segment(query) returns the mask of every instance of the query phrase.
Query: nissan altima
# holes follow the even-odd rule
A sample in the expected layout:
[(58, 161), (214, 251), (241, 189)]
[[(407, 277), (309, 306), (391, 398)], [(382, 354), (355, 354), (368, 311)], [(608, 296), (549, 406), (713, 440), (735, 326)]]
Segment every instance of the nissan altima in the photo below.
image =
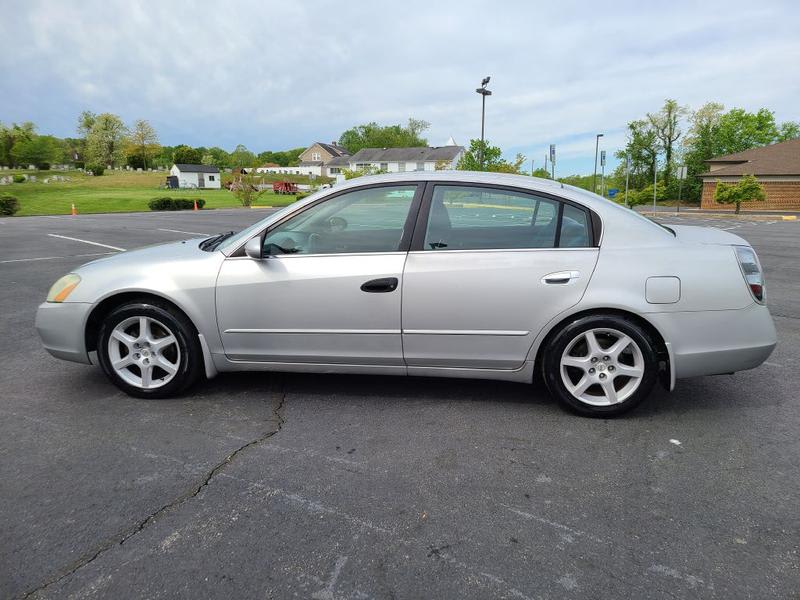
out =
[(160, 398), (179, 394), (201, 379), (225, 371), (282, 371), (483, 378), (531, 383), (539, 372), (551, 394), (567, 408), (588, 416), (613, 416), (635, 407), (659, 384), (672, 391), (678, 378), (731, 373), (756, 367), (766, 360), (777, 343), (761, 266), (753, 248), (742, 238), (714, 228), (660, 225), (599, 196), (560, 183), (523, 176), (443, 171), (399, 173), (359, 178), (319, 192), (239, 232), (148, 247), (89, 262), (56, 281), (37, 313), (36, 326), (46, 349), (57, 358), (100, 366), (115, 385), (135, 397)]

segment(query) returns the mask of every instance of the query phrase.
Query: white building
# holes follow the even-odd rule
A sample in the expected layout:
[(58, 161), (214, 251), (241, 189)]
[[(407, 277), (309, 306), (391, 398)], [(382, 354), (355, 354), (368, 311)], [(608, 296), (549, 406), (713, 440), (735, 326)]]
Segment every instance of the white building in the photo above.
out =
[(180, 164), (174, 164), (170, 170), (170, 176), (177, 178), (178, 188), (217, 189), (221, 189), (221, 181), (220, 172), (217, 167), (204, 165)]
[(439, 147), (380, 148), (365, 148), (348, 157), (349, 169), (354, 170), (363, 170), (367, 169), (384, 171), (389, 173), (409, 171), (433, 171), (439, 169), (454, 169), (464, 152), (464, 147), (453, 144)]
[[(268, 163), (257, 168), (256, 172), (261, 173), (326, 176), (334, 176), (338, 171), (331, 172), (328, 168), (328, 164), (334, 160), (340, 160), (344, 157), (349, 157), (347, 150), (334, 142), (329, 143), (315, 142), (299, 155), (299, 164), (295, 166), (280, 166), (272, 163)], [(347, 169), (347, 162), (343, 164)]]

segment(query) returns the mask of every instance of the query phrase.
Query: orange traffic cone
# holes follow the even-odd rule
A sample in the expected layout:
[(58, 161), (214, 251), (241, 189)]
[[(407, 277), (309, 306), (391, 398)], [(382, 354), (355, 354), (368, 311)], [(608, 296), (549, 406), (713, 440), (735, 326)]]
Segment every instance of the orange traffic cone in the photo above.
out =
[(193, 210), (195, 211), (199, 210), (198, 208), (197, 199), (194, 199), (194, 203)]
[(78, 214), (74, 203), (72, 203), (71, 208), (71, 214), (72, 216), (76, 216)]

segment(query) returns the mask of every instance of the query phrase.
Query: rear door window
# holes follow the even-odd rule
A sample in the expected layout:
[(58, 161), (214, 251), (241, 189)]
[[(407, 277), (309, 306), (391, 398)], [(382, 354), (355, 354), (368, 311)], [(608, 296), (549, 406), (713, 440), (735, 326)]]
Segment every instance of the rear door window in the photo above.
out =
[[(592, 246), (588, 214), (582, 209), (569, 205), (563, 204), (565, 219), (561, 215), (562, 202), (533, 194), (502, 189), (473, 186), (437, 185), (433, 190), (424, 243), (424, 250), (518, 249)], [(562, 235), (565, 243), (558, 243)]]

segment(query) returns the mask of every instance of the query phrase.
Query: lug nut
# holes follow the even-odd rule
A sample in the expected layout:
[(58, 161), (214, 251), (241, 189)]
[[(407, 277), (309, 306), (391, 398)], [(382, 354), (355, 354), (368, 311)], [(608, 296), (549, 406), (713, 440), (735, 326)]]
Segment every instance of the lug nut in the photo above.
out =
[(615, 368), (613, 365), (610, 365), (608, 368), (609, 371), (612, 372), (616, 369)]
[(603, 359), (604, 361), (608, 361), (610, 357), (608, 356), (604, 356)]
[(149, 364), (149, 359), (144, 359), (144, 364)]
[(134, 359), (138, 359), (140, 358), (140, 354), (139, 353), (135, 353), (134, 355)]
[(592, 363), (596, 363), (598, 361), (597, 357), (592, 357), (591, 360)]
[(591, 374), (594, 374), (595, 373), (595, 369), (593, 368), (591, 368), (587, 371)]
[(605, 379), (606, 375), (603, 373), (602, 373), (599, 375), (600, 379)]

